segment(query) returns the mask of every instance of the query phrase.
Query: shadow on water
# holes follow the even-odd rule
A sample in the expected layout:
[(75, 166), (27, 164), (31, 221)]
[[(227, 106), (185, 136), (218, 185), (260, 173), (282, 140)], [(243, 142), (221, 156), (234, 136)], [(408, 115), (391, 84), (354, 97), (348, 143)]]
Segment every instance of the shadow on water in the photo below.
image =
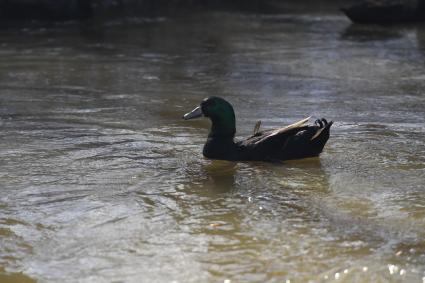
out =
[[(385, 25), (373, 24), (374, 25), (352, 24), (339, 33), (342, 40), (354, 43), (359, 44), (359, 47), (368, 48), (373, 45), (377, 45), (382, 46), (382, 49), (387, 49), (387, 54), (385, 55), (389, 58), (399, 56), (408, 50), (416, 50), (415, 55), (411, 55), (413, 60), (417, 60), (418, 58), (425, 60), (425, 24), (408, 24)], [(415, 86), (410, 83), (404, 87), (407, 91), (403, 92), (403, 94), (411, 92), (408, 90)], [(401, 86), (404, 83), (400, 83)]]
[(341, 32), (341, 39), (344, 40), (356, 42), (361, 43), (373, 42), (374, 41), (378, 42), (395, 41), (399, 40), (410, 41), (413, 39), (413, 43), (415, 43), (418, 51), (424, 53), (425, 53), (425, 24), (401, 24), (389, 26), (385, 25), (371, 25), (355, 24), (351, 24)]
[(351, 24), (342, 32), (341, 37), (342, 39), (355, 41), (362, 42), (381, 40), (386, 40), (397, 39), (403, 37), (403, 33), (396, 28), (392, 27), (377, 25), (371, 25)]
[(425, 24), (423, 24), (418, 26), (417, 25), (416, 32), (416, 37), (418, 45), (419, 52), (420, 50), (425, 58)]

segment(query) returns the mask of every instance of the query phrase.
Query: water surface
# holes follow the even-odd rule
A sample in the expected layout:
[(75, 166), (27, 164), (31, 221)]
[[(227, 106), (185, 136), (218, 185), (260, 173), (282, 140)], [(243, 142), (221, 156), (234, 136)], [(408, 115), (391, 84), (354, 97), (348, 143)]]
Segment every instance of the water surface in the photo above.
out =
[[(40, 282), (226, 282), (341, 282), (425, 282), (425, 26), (353, 26), (338, 14), (248, 15), (214, 13), (181, 18), (132, 19), (95, 23), (88, 28), (75, 23), (4, 28), (0, 30), (0, 279), (10, 282), (34, 279)], [(201, 153), (209, 125), (208, 120), (182, 121), (181, 116), (199, 104), (200, 100), (211, 95), (224, 96), (234, 105), (237, 117), (238, 138), (251, 134), (256, 121), (262, 119), (264, 127), (278, 127), (310, 116), (327, 118), (335, 121), (329, 141), (321, 157), (276, 164), (253, 162), (236, 163), (205, 160)]]

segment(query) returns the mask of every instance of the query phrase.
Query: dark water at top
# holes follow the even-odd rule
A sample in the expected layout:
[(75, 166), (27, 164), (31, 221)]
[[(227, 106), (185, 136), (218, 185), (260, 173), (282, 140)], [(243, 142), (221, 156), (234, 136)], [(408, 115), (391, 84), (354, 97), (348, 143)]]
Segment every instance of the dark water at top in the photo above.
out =
[[(26, 275), (41, 282), (308, 282), (425, 282), (425, 26), (352, 26), (343, 16), (330, 14), (307, 14), (267, 16), (215, 13), (183, 18), (133, 19), (95, 24), (90, 29), (74, 23), (49, 26), (32, 25), (24, 28), (4, 28), (0, 32), (0, 268), (9, 273), (6, 280), (19, 282)], [(262, 120), (264, 127), (282, 126), (308, 116), (329, 118), (335, 121), (330, 140), (320, 158), (274, 164), (255, 162), (232, 163), (205, 160), (200, 153), (209, 128), (208, 120), (182, 121), (181, 116), (211, 94), (224, 97), (234, 104), (237, 117), (238, 138), (251, 134), (256, 120)]]

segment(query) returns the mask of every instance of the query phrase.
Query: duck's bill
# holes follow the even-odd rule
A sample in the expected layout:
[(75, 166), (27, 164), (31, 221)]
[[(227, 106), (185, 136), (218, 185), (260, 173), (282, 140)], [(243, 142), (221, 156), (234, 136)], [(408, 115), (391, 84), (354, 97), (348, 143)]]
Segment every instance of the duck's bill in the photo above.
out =
[(203, 115), (202, 110), (200, 106), (198, 106), (198, 107), (183, 116), (183, 119), (186, 120), (197, 118), (202, 116)]

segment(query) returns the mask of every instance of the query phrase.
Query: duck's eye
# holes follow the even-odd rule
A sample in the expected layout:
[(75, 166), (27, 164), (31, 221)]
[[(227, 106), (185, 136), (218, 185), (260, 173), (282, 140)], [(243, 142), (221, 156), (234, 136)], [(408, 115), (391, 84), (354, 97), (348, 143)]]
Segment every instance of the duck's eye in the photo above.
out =
[(203, 107), (211, 107), (215, 105), (215, 101), (211, 100), (206, 100), (202, 103), (203, 105)]

